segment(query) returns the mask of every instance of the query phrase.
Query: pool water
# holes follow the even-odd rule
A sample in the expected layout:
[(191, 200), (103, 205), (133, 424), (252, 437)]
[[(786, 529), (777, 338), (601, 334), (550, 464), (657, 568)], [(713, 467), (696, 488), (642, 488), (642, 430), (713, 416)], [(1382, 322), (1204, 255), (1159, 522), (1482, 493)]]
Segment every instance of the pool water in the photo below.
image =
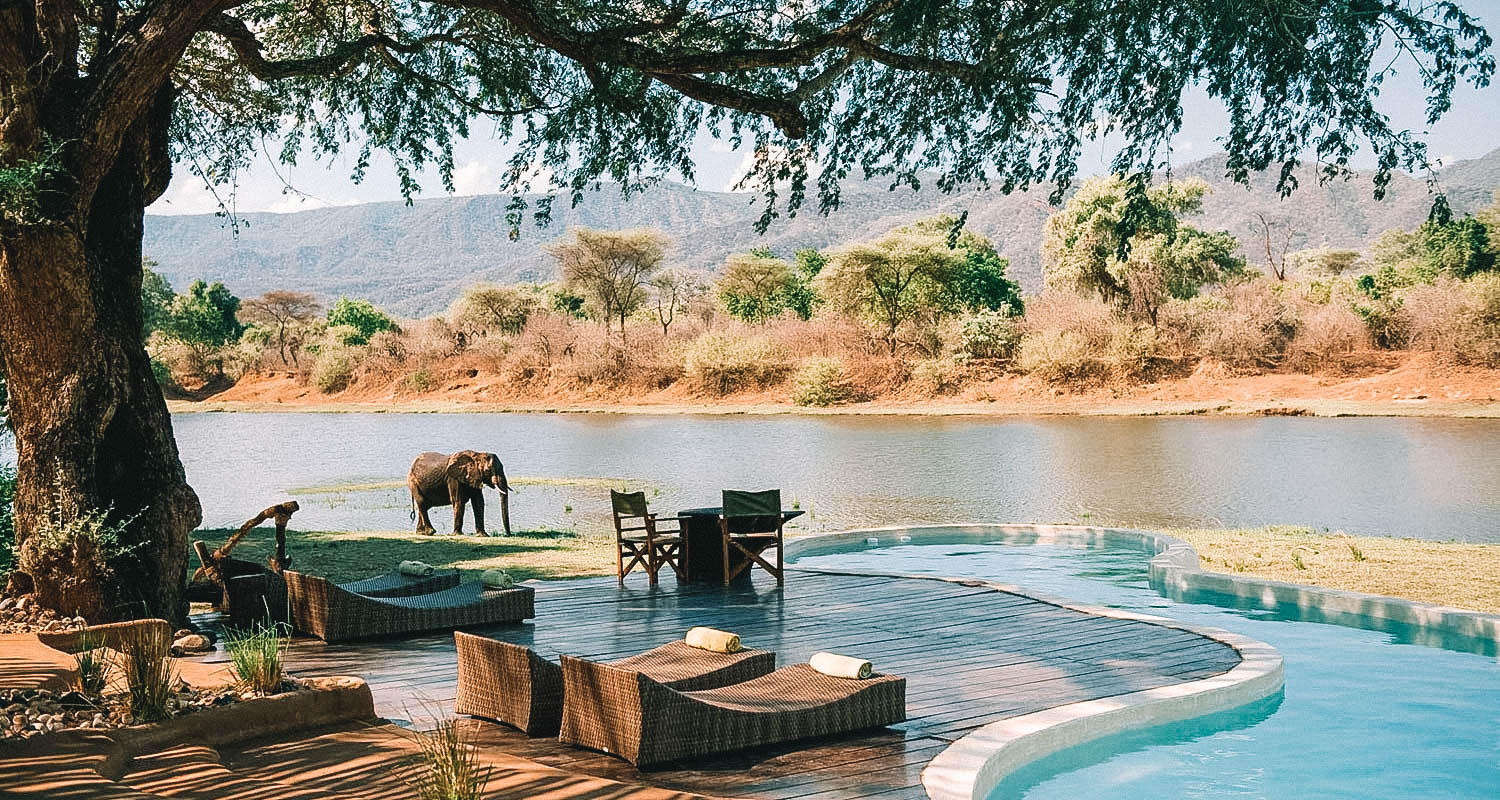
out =
[(1297, 620), (1294, 609), (1237, 608), (1204, 595), (1181, 603), (1154, 592), (1147, 581), (1147, 553), (1131, 547), (949, 543), (862, 548), (802, 557), (798, 566), (978, 577), (1085, 604), (1115, 607), (1231, 630), (1269, 643), (1282, 653), (1285, 663), (1284, 693), (1230, 712), (1107, 738), (1053, 755), (1011, 774), (989, 799), (1074, 800), (1081, 798), (1357, 798), (1364, 800), (1427, 798), (1500, 798), (1500, 672), (1491, 643), (1449, 639), (1443, 648), (1409, 643), (1426, 639), (1398, 630), (1379, 631)]

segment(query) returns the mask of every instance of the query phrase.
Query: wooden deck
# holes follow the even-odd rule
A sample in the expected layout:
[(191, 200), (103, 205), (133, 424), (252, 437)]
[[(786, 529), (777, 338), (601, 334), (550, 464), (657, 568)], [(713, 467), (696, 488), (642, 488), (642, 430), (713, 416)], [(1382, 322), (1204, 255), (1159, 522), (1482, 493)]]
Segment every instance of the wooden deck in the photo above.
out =
[[(757, 572), (753, 588), (677, 587), (668, 576), (655, 591), (636, 575), (621, 589), (613, 579), (547, 583), (537, 587), (537, 619), (528, 623), (474, 631), (530, 646), (549, 658), (563, 652), (595, 659), (621, 658), (679, 637), (691, 626), (704, 625), (736, 631), (748, 645), (777, 651), (780, 665), (804, 661), (815, 651), (827, 650), (870, 658), (880, 671), (908, 677), (908, 721), (896, 728), (685, 763), (643, 773), (613, 757), (563, 746), (556, 740), (533, 740), (493, 722), (482, 725), (482, 742), (511, 754), (579, 773), (720, 797), (788, 798), (925, 798), (919, 779), (922, 768), (949, 743), (983, 724), (1064, 704), (1204, 678), (1227, 671), (1240, 661), (1233, 648), (1191, 633), (1136, 621), (1097, 617), (974, 584), (789, 570), (784, 590)], [(300, 638), (287, 656), (291, 670), (300, 675), (352, 674), (366, 677), (374, 690), (378, 712), (397, 721), (451, 712), (457, 667), (450, 633), (399, 640), (330, 645)]]

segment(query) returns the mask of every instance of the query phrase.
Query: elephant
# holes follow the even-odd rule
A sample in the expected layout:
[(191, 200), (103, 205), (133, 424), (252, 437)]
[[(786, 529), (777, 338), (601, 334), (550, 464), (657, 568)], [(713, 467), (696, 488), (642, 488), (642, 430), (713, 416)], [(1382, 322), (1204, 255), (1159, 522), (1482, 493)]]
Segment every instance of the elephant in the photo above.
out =
[(472, 503), (476, 535), (485, 536), (483, 487), (489, 486), (499, 490), (503, 528), (507, 536), (511, 534), (508, 504), (510, 488), (501, 462), (496, 454), (464, 450), (450, 455), (434, 452), (423, 453), (414, 460), (408, 474), (407, 482), (416, 516), (416, 533), (427, 535), (435, 533), (428, 516), (428, 508), (450, 505), (454, 508), (453, 534), (462, 534), (465, 503)]

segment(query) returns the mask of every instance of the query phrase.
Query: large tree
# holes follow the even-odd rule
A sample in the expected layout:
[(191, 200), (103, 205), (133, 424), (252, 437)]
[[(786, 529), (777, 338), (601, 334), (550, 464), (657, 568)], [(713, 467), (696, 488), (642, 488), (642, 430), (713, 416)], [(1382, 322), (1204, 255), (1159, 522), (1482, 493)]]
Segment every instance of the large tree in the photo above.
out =
[(505, 188), (517, 191), (510, 223), (550, 205), (521, 196), (532, 176), (547, 175), (574, 199), (607, 178), (629, 193), (668, 173), (693, 177), (690, 147), (705, 126), (753, 149), (750, 183), (764, 199), (763, 224), (800, 206), (813, 178), (823, 210), (836, 204), (838, 182), (857, 169), (913, 185), (930, 170), (943, 190), (980, 182), (1008, 190), (1044, 179), (1066, 186), (1087, 139), (1112, 133), (1123, 144), (1117, 168), (1149, 169), (1182, 120), (1181, 96), (1195, 82), (1229, 106), (1228, 171), (1237, 176), (1276, 164), (1290, 188), (1291, 165), (1308, 152), (1336, 173), (1363, 143), (1374, 149), (1379, 184), (1392, 170), (1426, 163), (1420, 142), (1392, 128), (1372, 103), (1394, 55), (1407, 55), (1427, 86), (1431, 117), (1446, 110), (1456, 79), (1485, 83), (1494, 69), (1488, 35), (1453, 3), (1427, 0), (1297, 0), (1244, 4), (1043, 0), (823, 0), (792, 4), (718, 0), (209, 0), (6, 0), (0, 3), (0, 355), (10, 383), (18, 446), (17, 535), (23, 551), (40, 521), (110, 508), (124, 521), (127, 559), (89, 617), (137, 612), (180, 617), (187, 534), (200, 520), (199, 501), (185, 482), (164, 403), (143, 347), (140, 296), (143, 209), (165, 191), (175, 160), (223, 190), (268, 140), (281, 141), (284, 160), (353, 148), (356, 179), (379, 151), (389, 155), (408, 196), (428, 166), (451, 188), (452, 145), (478, 117), (516, 146)]

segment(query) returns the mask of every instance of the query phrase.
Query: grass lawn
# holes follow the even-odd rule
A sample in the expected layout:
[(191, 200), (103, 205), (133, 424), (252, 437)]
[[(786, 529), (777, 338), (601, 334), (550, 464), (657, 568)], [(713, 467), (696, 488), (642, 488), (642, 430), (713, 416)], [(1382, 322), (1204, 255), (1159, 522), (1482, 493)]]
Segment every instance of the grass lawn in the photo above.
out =
[(1500, 612), (1500, 545), (1319, 533), (1303, 527), (1275, 526), (1252, 529), (1185, 529), (1164, 531), (1194, 545), (1204, 569), (1423, 601), (1487, 612)]
[[(419, 560), (439, 568), (454, 567), (462, 571), (466, 580), (489, 568), (504, 568), (519, 580), (534, 578), (551, 579), (613, 574), (615, 567), (612, 536), (551, 530), (515, 531), (513, 536), (493, 535), (489, 537), (440, 535), (424, 536), (407, 531), (334, 532), (287, 530), (287, 549), (292, 561), (292, 569), (326, 577), (337, 583), (362, 579), (394, 570), (402, 560)], [(265, 526), (254, 529), (233, 550), (234, 557), (264, 563), (275, 547), (274, 528)], [(198, 530), (193, 537), (206, 541), (212, 550), (233, 534), (232, 530)], [(197, 568), (196, 558), (190, 557), (190, 568)]]

